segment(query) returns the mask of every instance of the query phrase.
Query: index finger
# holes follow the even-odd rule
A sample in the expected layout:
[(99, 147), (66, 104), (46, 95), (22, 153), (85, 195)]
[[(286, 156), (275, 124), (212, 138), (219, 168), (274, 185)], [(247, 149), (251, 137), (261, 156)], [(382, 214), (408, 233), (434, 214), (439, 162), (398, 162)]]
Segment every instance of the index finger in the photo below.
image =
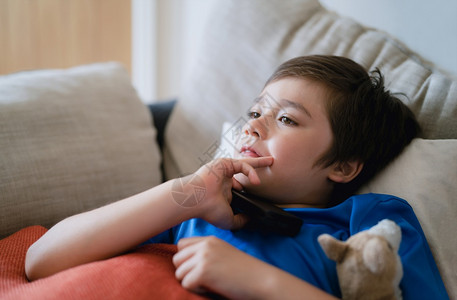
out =
[(239, 161), (248, 163), (248, 164), (254, 168), (257, 168), (271, 166), (273, 163), (273, 157), (271, 156), (267, 156), (263, 157), (250, 157), (238, 159)]
[(271, 166), (273, 162), (273, 157), (261, 157), (259, 158), (245, 158), (237, 160), (232, 160), (232, 165), (233, 169), (231, 171), (230, 177), (238, 173), (242, 173), (248, 177), (249, 181), (253, 184), (259, 184), (260, 180), (254, 168), (259, 168), (264, 167)]

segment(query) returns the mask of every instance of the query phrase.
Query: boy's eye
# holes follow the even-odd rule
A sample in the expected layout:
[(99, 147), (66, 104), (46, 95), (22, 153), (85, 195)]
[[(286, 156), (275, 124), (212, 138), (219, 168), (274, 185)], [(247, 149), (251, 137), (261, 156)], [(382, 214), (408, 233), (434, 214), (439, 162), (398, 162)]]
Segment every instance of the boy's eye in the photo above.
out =
[(297, 125), (297, 123), (289, 118), (285, 116), (281, 116), (279, 119), (280, 122), (286, 125)]
[(260, 113), (253, 111), (249, 112), (248, 113), (248, 117), (252, 119), (256, 119), (260, 117), (261, 115)]

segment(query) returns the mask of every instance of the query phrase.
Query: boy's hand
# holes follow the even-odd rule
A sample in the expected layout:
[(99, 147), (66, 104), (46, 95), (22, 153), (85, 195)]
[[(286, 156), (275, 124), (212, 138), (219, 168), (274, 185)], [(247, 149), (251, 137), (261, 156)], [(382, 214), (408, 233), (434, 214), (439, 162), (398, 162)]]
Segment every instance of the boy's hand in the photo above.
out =
[(233, 175), (240, 173), (246, 175), (252, 184), (260, 184), (260, 180), (255, 170), (257, 168), (267, 167), (273, 164), (273, 157), (261, 157), (259, 158), (230, 159), (226, 158), (215, 160), (201, 167), (195, 174), (203, 180), (204, 187), (206, 190), (203, 198), (197, 208), (198, 210), (197, 217), (201, 218), (214, 225), (224, 229), (238, 229), (245, 225), (246, 221), (246, 217), (242, 215), (234, 215), (230, 205), (232, 197), (231, 191), (232, 187), (238, 190), (242, 189), (241, 184), (234, 179)]
[(247, 254), (218, 238), (210, 236), (211, 237), (195, 237), (181, 239), (178, 243), (178, 251), (173, 257), (173, 262), (176, 268), (175, 275), (184, 288), (200, 293), (209, 292), (216, 293), (230, 299), (302, 299), (306, 294), (306, 299), (336, 299), (336, 298), (300, 279), (286, 272)]
[(257, 290), (253, 283), (257, 271), (261, 272), (262, 263), (253, 257), (237, 249), (224, 241), (214, 237), (195, 237), (181, 239), (178, 243), (178, 251), (173, 258), (173, 262), (176, 268), (175, 276), (181, 283), (183, 287), (195, 292), (202, 293), (210, 291), (227, 296), (230, 298), (252, 298), (253, 294), (255, 295)]

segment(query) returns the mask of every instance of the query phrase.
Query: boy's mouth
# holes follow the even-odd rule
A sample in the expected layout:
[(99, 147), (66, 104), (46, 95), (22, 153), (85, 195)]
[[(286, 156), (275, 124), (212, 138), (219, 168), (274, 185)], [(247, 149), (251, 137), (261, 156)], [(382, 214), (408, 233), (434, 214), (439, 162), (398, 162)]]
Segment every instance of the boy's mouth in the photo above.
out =
[(242, 156), (247, 157), (260, 157), (263, 156), (258, 153), (252, 148), (247, 146), (243, 146), (240, 152)]

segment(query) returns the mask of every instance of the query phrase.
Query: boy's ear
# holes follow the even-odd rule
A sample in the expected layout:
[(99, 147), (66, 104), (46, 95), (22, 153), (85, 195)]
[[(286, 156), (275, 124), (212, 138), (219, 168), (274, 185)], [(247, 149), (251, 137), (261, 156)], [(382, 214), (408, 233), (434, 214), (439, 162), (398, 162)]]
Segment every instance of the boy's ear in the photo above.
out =
[(357, 160), (358, 161), (348, 161), (335, 163), (332, 168), (328, 176), (331, 181), (338, 183), (347, 183), (354, 179), (361, 171), (363, 167), (363, 163)]

